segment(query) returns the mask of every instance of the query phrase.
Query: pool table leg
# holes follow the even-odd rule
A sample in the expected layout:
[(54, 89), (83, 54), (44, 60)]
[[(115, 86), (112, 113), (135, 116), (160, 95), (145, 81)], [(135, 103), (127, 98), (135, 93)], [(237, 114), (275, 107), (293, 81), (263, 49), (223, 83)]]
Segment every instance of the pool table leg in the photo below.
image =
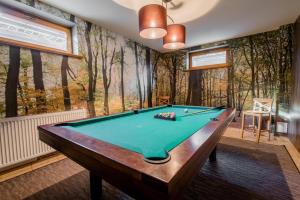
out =
[(218, 147), (215, 147), (211, 153), (209, 157), (209, 161), (214, 162), (212, 161), (216, 161), (216, 148)]
[(91, 200), (97, 200), (101, 199), (102, 193), (102, 178), (97, 175), (96, 175), (91, 172), (89, 173), (90, 175), (90, 188)]

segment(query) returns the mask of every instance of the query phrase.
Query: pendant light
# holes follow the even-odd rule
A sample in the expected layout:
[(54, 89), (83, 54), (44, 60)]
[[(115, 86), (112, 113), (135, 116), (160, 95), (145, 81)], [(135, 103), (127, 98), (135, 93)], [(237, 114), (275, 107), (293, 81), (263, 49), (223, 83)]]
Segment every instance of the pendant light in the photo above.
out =
[[(163, 47), (167, 49), (179, 49), (184, 47), (185, 43), (186, 35), (185, 26), (181, 24), (175, 24), (173, 19), (167, 14), (167, 7), (168, 3), (173, 4), (171, 0), (162, 0), (162, 5), (154, 4), (150, 4), (143, 7), (139, 10), (139, 32), (140, 36), (147, 39), (154, 39), (163, 38)], [(167, 26), (167, 18), (169, 18), (173, 23)]]
[(164, 37), (167, 33), (167, 15), (166, 8), (160, 5), (156, 4), (152, 4), (142, 7), (139, 11), (139, 32), (141, 37), (148, 39), (156, 39)]
[(163, 37), (163, 47), (167, 49), (179, 49), (184, 47), (185, 45), (186, 34), (185, 31), (185, 26), (181, 24), (172, 24), (167, 26), (167, 35)]

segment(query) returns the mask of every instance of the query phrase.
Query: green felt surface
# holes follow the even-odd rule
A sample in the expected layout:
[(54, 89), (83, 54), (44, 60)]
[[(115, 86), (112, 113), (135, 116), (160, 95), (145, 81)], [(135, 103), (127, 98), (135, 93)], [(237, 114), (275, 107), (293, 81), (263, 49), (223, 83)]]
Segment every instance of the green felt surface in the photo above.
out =
[(201, 128), (224, 111), (224, 109), (218, 110), (213, 110), (186, 117), (177, 117), (175, 122), (174, 121), (155, 119), (154, 115), (161, 112), (175, 112), (177, 116), (181, 116), (185, 114), (184, 109), (188, 109), (189, 113), (209, 109), (205, 107), (175, 106), (169, 107), (164, 106), (154, 109), (145, 109), (137, 114), (133, 112), (128, 112), (124, 114), (120, 114), (107, 117), (96, 118), (65, 124), (63, 127), (100, 140), (128, 149), (144, 155), (145, 158), (164, 158), (167, 156), (167, 152), (174, 148)]

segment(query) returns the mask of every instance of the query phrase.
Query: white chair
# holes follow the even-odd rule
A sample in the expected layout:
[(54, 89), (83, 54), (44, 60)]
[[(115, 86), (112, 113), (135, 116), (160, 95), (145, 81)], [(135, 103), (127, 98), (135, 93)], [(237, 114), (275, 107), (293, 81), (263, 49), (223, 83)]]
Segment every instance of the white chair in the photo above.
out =
[(161, 105), (168, 105), (170, 102), (170, 97), (168, 96), (159, 96), (158, 99), (158, 104)]
[(269, 139), (270, 141), (271, 131), (271, 113), (272, 109), (273, 99), (263, 98), (254, 98), (253, 101), (253, 110), (251, 110), (243, 111), (242, 120), (241, 135), (242, 139), (244, 136), (245, 120), (246, 116), (252, 116), (253, 120), (253, 133), (255, 133), (256, 132), (255, 121), (256, 116), (258, 119), (257, 132), (258, 130), (257, 137), (257, 143), (259, 143), (261, 134), (262, 119), (263, 117), (267, 117), (267, 129), (269, 133)]

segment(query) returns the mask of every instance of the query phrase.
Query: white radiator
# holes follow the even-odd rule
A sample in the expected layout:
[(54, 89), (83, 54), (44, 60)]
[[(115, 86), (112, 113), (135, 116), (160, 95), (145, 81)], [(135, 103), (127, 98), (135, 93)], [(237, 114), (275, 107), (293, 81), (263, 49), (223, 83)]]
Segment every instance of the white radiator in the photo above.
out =
[(17, 117), (15, 117), (0, 119), (0, 171), (7, 168), (18, 164), (38, 157), (55, 151), (55, 150), (39, 140), (38, 135), (37, 126), (39, 125), (48, 124), (78, 119), (86, 117), (86, 110), (82, 109), (78, 110), (68, 111), (63, 112), (51, 113), (36, 115)]

